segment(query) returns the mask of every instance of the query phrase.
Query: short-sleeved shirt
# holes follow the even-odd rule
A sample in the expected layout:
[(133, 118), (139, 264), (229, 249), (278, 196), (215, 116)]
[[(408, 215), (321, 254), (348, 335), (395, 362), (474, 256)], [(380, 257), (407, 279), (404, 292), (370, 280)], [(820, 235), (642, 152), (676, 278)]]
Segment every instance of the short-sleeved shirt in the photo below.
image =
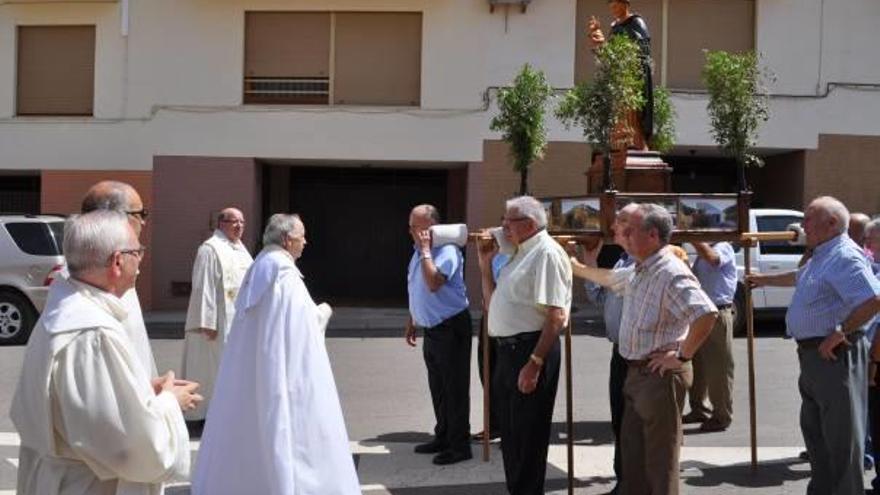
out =
[(733, 303), (737, 285), (737, 271), (734, 250), (729, 242), (717, 242), (712, 247), (720, 258), (718, 266), (714, 266), (706, 260), (698, 256), (692, 268), (703, 289), (715, 305), (729, 305)]
[[(846, 235), (839, 235), (815, 247), (812, 256), (797, 272), (795, 291), (786, 314), (787, 334), (797, 340), (810, 338), (825, 337), (832, 333), (836, 325), (842, 323), (854, 309), (869, 299), (880, 294), (880, 282), (872, 272), (869, 262), (856, 243)], [(860, 328), (866, 329), (867, 323)]]
[(622, 358), (633, 360), (646, 359), (652, 352), (676, 349), (686, 339), (690, 324), (704, 314), (718, 312), (715, 306), (708, 297), (687, 265), (664, 247), (637, 265), (632, 278), (625, 291), (623, 314), (620, 325), (619, 348)]
[(624, 289), (634, 271), (635, 260), (624, 252), (612, 268), (611, 272), (612, 278), (612, 286), (607, 288), (589, 281), (585, 282), (586, 294), (590, 301), (597, 305), (602, 305), (606, 336), (614, 344), (619, 343), (619, 330), (623, 307)]
[(431, 249), (433, 261), (438, 271), (445, 276), (446, 282), (435, 292), (431, 292), (426, 282), (421, 268), (420, 251), (415, 248), (408, 267), (408, 280), (409, 310), (415, 324), (420, 327), (430, 328), (438, 325), (447, 319), (466, 309), (469, 305), (466, 289), (463, 278), (463, 256), (460, 249), (452, 243)]
[(516, 252), (500, 272), (496, 288), (492, 296), (489, 309), (488, 328), (489, 336), (502, 337), (541, 330), (546, 318), (548, 307), (562, 308), (568, 314), (570, 310), (572, 295), (572, 271), (568, 255), (545, 231), (542, 230), (518, 246)]

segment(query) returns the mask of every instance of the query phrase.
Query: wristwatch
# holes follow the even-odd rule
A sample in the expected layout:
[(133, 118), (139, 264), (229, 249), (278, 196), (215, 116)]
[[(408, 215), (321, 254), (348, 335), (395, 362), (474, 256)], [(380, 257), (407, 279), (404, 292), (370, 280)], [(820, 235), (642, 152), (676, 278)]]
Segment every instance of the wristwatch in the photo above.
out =
[(848, 333), (844, 331), (842, 322), (836, 325), (834, 329), (835, 332), (839, 332), (843, 334), (845, 337), (847, 334)]
[(675, 357), (678, 360), (683, 363), (687, 363), (687, 362), (691, 361), (691, 358), (685, 358), (682, 353), (681, 348), (680, 348), (676, 350)]

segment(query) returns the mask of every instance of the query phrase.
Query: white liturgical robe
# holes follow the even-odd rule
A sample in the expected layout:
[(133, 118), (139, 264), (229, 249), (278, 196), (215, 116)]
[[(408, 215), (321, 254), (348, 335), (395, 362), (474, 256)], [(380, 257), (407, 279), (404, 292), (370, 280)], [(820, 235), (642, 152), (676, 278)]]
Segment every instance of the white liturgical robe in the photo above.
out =
[(173, 477), (186, 477), (189, 470), (189, 438), (179, 405), (173, 394), (166, 391), (156, 394), (123, 325), (128, 313), (125, 303), (113, 295), (74, 280), (58, 279), (51, 286), (46, 306), (30, 338), (10, 414), (21, 438), (17, 494), (25, 495), (155, 495), (164, 493), (163, 483)]
[[(199, 246), (192, 272), (192, 288), (186, 320), (184, 350), (181, 377), (200, 383), (199, 392), (205, 400), (195, 409), (184, 414), (187, 420), (200, 420), (204, 418), (211, 399), (220, 359), (235, 312), (234, 303), (242, 280), (253, 259), (242, 242), (231, 242), (221, 231), (215, 230), (214, 235)], [(216, 340), (209, 340), (200, 328), (219, 331)]]
[(309, 293), (291, 256), (277, 246), (269, 246), (261, 252), (246, 276), (236, 303), (237, 311), (219, 371), (213, 404), (209, 412), (193, 476), (192, 487), (194, 495), (237, 495), (245, 493), (283, 495), (345, 495), (361, 493), (328, 354), (325, 347), (319, 312)]

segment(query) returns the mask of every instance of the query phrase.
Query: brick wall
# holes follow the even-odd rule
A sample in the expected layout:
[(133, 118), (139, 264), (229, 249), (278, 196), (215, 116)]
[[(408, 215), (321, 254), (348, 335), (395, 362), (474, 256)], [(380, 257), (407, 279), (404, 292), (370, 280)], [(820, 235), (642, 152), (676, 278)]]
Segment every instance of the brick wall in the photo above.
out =
[(880, 212), (880, 137), (873, 136), (830, 135), (820, 135), (818, 149), (806, 151), (803, 202), (809, 202), (812, 198), (822, 195), (831, 195), (842, 201), (850, 211), (860, 211), (872, 215)]
[[(104, 171), (86, 170), (44, 170), (41, 174), (41, 212), (67, 214), (79, 212), (83, 196), (92, 185), (103, 180), (114, 180), (128, 183), (138, 191), (146, 208), (151, 212), (153, 204), (152, 171), (128, 171), (108, 170)], [(142, 231), (140, 242), (148, 249), (142, 262), (137, 284), (138, 295), (143, 309), (148, 310), (152, 308), (152, 269), (153, 262), (152, 243), (152, 217)]]
[(260, 228), (261, 191), (259, 185), (259, 168), (252, 158), (189, 157), (180, 156), (155, 156), (154, 161), (154, 245), (153, 300), (155, 309), (186, 309), (189, 297), (183, 296), (174, 297), (171, 292), (172, 282), (190, 282), (192, 266), (197, 248), (212, 232), (212, 218), (224, 207), (236, 207), (242, 210), (247, 223), (243, 241), (253, 255)]

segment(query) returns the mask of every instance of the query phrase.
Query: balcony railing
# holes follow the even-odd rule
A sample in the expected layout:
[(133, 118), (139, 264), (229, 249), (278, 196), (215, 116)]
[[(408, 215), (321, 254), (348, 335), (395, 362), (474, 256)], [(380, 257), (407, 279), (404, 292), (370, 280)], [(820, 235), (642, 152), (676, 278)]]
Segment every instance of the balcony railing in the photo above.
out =
[(280, 78), (276, 77), (246, 77), (244, 81), (244, 104), (328, 104), (330, 83), (327, 77)]

